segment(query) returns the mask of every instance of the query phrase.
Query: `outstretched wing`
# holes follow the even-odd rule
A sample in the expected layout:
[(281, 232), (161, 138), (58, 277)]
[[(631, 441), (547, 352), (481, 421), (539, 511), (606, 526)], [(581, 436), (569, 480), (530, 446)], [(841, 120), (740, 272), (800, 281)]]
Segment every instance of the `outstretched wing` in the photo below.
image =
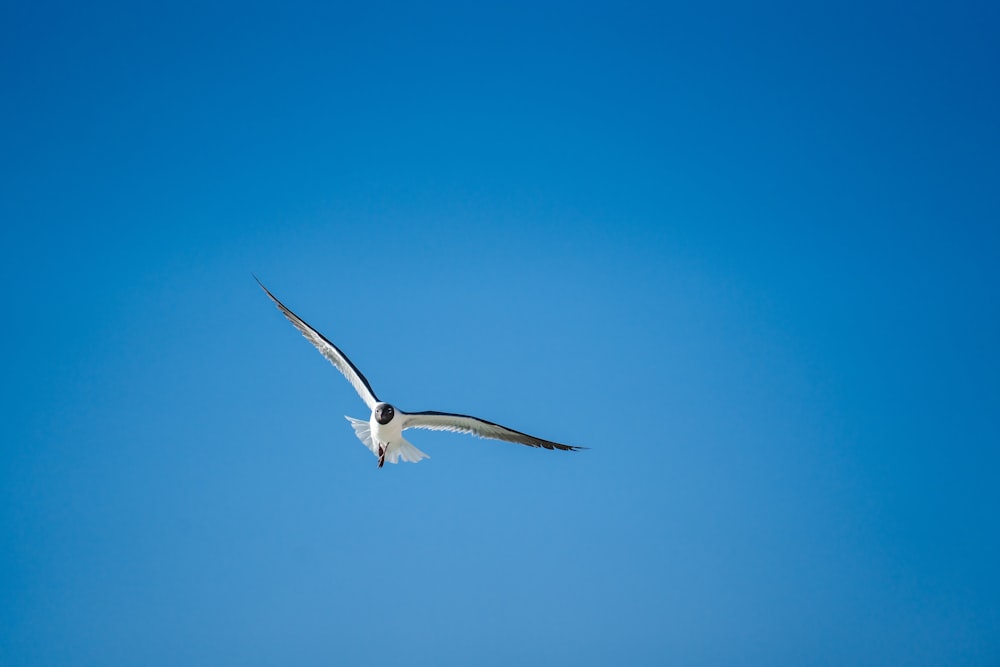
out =
[(475, 417), (464, 415), (431, 411), (403, 414), (402, 429), (417, 428), (465, 433), (484, 438), (516, 443), (532, 447), (538, 447), (552, 450), (577, 451), (586, 448), (562, 444), (539, 438)]
[(268, 290), (255, 275), (254, 277), (260, 286), (267, 295), (277, 306), (285, 316), (303, 335), (310, 342), (345, 376), (369, 408), (373, 409), (379, 401), (366, 378), (341, 350), (289, 309)]

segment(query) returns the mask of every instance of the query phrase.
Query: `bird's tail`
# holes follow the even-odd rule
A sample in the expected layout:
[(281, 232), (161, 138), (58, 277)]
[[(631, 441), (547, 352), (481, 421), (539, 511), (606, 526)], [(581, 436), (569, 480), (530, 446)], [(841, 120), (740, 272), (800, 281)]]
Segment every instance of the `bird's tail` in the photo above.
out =
[[(400, 460), (415, 463), (430, 457), (404, 439), (400, 439), (391, 443), (384, 454), (384, 461), (395, 464)], [(372, 440), (369, 422), (345, 416), (352, 426), (357, 436), (362, 442), (376, 457), (380, 456), (378, 445)]]
[(369, 422), (353, 418), (349, 416), (344, 416), (351, 424), (357, 436), (368, 449), (378, 457), (378, 449), (371, 437), (370, 425)]
[(425, 458), (429, 458), (429, 456), (401, 437), (398, 441), (391, 443), (386, 454), (386, 460), (392, 463), (397, 463), (399, 459), (408, 462), (416, 463)]

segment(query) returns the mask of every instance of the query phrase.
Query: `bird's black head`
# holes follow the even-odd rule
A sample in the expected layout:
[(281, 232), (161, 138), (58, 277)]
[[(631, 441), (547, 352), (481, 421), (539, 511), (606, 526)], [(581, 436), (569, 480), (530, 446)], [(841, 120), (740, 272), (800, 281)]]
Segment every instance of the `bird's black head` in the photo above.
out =
[(387, 403), (380, 403), (375, 408), (374, 412), (376, 421), (380, 424), (384, 425), (389, 423), (394, 418), (395, 412), (393, 406)]

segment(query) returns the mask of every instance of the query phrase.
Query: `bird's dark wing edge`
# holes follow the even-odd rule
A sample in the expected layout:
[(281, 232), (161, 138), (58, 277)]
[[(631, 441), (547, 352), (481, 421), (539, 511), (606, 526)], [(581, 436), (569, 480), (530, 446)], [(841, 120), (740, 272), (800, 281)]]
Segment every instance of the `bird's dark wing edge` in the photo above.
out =
[(589, 448), (562, 444), (533, 436), (487, 420), (463, 414), (434, 411), (423, 411), (419, 412), (405, 413), (403, 428), (419, 428), (466, 433), (485, 438), (515, 443), (533, 447), (565, 451), (581, 451)]
[(284, 315), (345, 377), (352, 385), (371, 410), (379, 400), (366, 377), (339, 348), (292, 311), (270, 292), (255, 274), (251, 274), (263, 291), (277, 306)]

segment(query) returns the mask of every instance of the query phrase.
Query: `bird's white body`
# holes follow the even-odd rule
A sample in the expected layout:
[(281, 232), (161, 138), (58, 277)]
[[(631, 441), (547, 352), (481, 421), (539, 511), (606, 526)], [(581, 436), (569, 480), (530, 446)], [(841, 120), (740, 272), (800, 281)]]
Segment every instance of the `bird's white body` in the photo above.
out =
[(374, 455), (379, 456), (387, 462), (395, 464), (400, 460), (416, 463), (425, 458), (430, 458), (427, 454), (418, 449), (402, 437), (403, 414), (397, 413), (394, 419), (388, 424), (379, 424), (373, 411), (369, 420), (365, 421), (345, 416), (354, 429), (357, 436)]
[(402, 438), (401, 420), (398, 416), (389, 423), (384, 425), (378, 422), (373, 411), (369, 421), (373, 440), (378, 444), (385, 447), (391, 446), (403, 439)]

